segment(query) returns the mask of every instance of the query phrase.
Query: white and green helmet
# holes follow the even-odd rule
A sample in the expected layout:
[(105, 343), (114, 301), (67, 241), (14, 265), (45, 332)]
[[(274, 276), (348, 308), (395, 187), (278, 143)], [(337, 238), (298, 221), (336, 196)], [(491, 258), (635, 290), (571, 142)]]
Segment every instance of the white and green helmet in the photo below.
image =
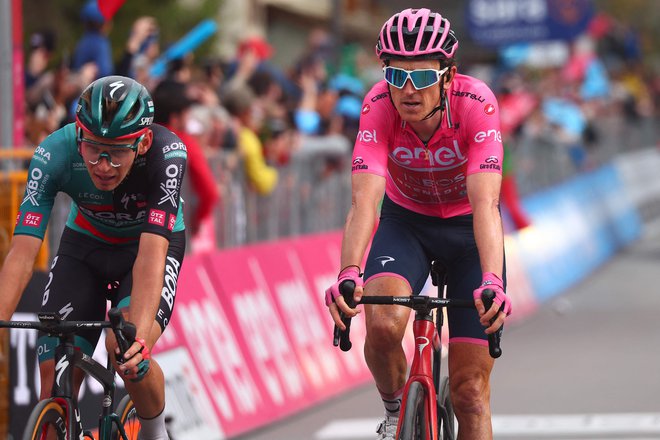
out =
[(100, 137), (115, 139), (127, 139), (139, 137), (149, 129), (153, 121), (154, 111), (153, 101), (150, 94), (145, 87), (133, 79), (121, 76), (107, 76), (94, 81), (81, 93), (76, 110), (76, 123), (80, 129)]

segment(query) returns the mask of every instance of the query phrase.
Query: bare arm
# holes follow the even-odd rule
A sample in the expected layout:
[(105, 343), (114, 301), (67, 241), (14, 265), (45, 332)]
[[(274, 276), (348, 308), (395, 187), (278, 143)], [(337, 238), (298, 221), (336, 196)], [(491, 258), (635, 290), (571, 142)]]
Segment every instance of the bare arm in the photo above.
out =
[[(365, 269), (361, 266), (365, 251), (372, 237), (379, 205), (385, 191), (385, 178), (374, 174), (364, 173), (352, 175), (352, 205), (347, 217), (342, 241), (341, 262), (341, 269), (353, 265)], [(338, 298), (335, 305), (330, 306), (330, 313), (338, 320), (338, 314), (337, 307), (349, 316), (353, 316), (357, 312), (348, 307), (342, 298)], [(357, 287), (355, 291), (355, 298), (359, 299), (362, 295), (362, 287)]]
[(39, 238), (27, 235), (16, 235), (12, 239), (9, 251), (5, 259), (0, 275), (0, 320), (10, 320), (19, 302), (24, 290), (31, 278), (33, 271), (33, 267), (42, 242)]
[(160, 235), (149, 233), (142, 233), (140, 238), (138, 252), (133, 268), (133, 281), (128, 319), (137, 326), (137, 336), (143, 338), (151, 349), (159, 335), (150, 335), (153, 327), (159, 304), (163, 285), (164, 271), (169, 241)]
[(468, 176), (466, 181), (468, 194), (474, 217), (474, 234), (480, 257), (482, 272), (491, 272), (502, 278), (504, 257), (503, 252), (504, 247), (502, 223), (499, 208), (499, 198), (502, 176), (496, 173), (476, 173)]

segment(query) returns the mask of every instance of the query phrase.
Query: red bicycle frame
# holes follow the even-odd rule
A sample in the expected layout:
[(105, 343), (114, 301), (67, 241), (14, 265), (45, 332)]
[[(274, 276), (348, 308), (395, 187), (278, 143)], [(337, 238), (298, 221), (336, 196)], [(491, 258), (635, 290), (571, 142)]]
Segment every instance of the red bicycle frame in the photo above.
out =
[(432, 359), (434, 347), (440, 342), (435, 325), (430, 315), (427, 318), (416, 316), (413, 325), (413, 331), (415, 342), (415, 348), (414, 355), (408, 379), (404, 388), (403, 397), (397, 430), (397, 438), (399, 438), (401, 423), (404, 420), (407, 397), (410, 386), (413, 382), (419, 382), (423, 387), (427, 395), (425, 408), (426, 414), (425, 420), (431, 422), (425, 424), (426, 434), (426, 438), (433, 439), (438, 439), (437, 406), (435, 388), (434, 384), (432, 366), (433, 364)]

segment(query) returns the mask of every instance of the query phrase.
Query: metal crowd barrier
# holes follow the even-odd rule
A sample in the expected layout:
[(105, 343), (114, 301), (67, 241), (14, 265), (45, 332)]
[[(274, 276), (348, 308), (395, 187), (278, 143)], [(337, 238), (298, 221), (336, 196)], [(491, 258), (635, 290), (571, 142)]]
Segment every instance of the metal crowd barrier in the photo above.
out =
[[(337, 137), (305, 138), (301, 147), (286, 165), (278, 166), (279, 182), (269, 195), (259, 195), (248, 184), (238, 153), (220, 150), (207, 157), (220, 189), (221, 201), (213, 210), (214, 247), (221, 248), (240, 246), (251, 243), (342, 228), (351, 203), (350, 168), (353, 141)], [(656, 118), (625, 120), (620, 117), (604, 117), (595, 122), (596, 142), (586, 148), (587, 157), (583, 169), (578, 169), (572, 161), (566, 143), (560, 141), (553, 131), (546, 130), (532, 135), (524, 133), (509, 143), (519, 192), (523, 197), (564, 181), (580, 173), (604, 164), (618, 154), (659, 145), (659, 132)], [(23, 161), (1, 159), (3, 164), (0, 186), (4, 229), (0, 233), (0, 243), (8, 242), (24, 185), (10, 177), (14, 173), (24, 173), (31, 153), (24, 153)], [(50, 255), (55, 254), (69, 208), (69, 198), (61, 193), (56, 201), (48, 232)], [(185, 181), (183, 193), (188, 220), (197, 200), (189, 183)], [(39, 266), (47, 267), (48, 254), (44, 253)], [(4, 152), (0, 159), (14, 153)], [(8, 168), (10, 162), (14, 168)]]

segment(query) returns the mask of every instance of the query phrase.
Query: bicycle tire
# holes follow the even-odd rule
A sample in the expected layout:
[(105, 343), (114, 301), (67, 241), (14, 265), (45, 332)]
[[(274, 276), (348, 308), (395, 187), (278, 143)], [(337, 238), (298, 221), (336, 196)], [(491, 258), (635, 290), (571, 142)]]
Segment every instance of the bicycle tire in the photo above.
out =
[(438, 409), (438, 428), (441, 434), (440, 440), (456, 440), (456, 429), (455, 414), (451, 400), (449, 384), (449, 378), (445, 376), (441, 380), (438, 397), (440, 405)]
[[(119, 425), (123, 427), (128, 440), (137, 440), (141, 427), (140, 423), (138, 419), (134, 404), (129, 395), (125, 395), (117, 406), (116, 413), (119, 418)], [(123, 440), (118, 427), (114, 426), (113, 427), (111, 438), (113, 440)]]
[(23, 436), (23, 440), (40, 440), (45, 439), (49, 428), (52, 428), (51, 432), (55, 432), (57, 440), (66, 440), (67, 431), (66, 424), (66, 411), (58, 402), (52, 399), (46, 399), (39, 402), (32, 411), (28, 419)]
[(404, 415), (401, 422), (401, 426), (397, 440), (426, 440), (426, 430), (430, 429), (426, 414), (426, 391), (420, 382), (412, 382), (409, 387), (406, 402)]

